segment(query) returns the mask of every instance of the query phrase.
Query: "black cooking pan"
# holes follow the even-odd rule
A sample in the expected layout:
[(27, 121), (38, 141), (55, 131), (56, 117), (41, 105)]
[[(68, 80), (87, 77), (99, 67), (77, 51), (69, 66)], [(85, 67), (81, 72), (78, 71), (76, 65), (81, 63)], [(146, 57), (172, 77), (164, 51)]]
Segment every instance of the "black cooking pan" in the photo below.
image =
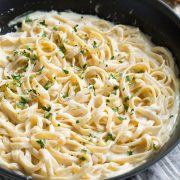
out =
[[(6, 32), (14, 31), (13, 27), (11, 28), (7, 26), (7, 23), (15, 17), (21, 14), (32, 11), (41, 10), (49, 11), (50, 10), (55, 10), (59, 11), (70, 10), (80, 13), (97, 15), (100, 17), (111, 21), (117, 23), (132, 25), (137, 26), (145, 33), (152, 37), (152, 41), (158, 45), (165, 46), (172, 52), (176, 62), (179, 69), (180, 67), (180, 19), (172, 12), (170, 8), (166, 6), (163, 2), (156, 0), (0, 0), (0, 22), (1, 34), (8, 33)], [(178, 115), (178, 120), (176, 127), (173, 132), (169, 141), (155, 154), (150, 157), (147, 162), (127, 173), (111, 178), (111, 180), (118, 179), (122, 179), (127, 178), (147, 168), (167, 154), (171, 150), (180, 142), (180, 119)], [(22, 176), (6, 170), (0, 168), (0, 175), (4, 176), (5, 179), (9, 178), (14, 180), (27, 179), (27, 177)]]

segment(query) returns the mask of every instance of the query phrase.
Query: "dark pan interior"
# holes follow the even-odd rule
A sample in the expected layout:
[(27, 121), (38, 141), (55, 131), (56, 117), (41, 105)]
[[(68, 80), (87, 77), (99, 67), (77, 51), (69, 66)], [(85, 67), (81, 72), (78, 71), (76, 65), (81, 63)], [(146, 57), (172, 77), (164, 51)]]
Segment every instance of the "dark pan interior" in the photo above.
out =
[[(175, 59), (177, 65), (180, 69), (180, 20), (165, 4), (160, 1), (156, 0), (90, 0), (27, 0), (0, 0), (0, 21), (1, 35), (15, 29), (7, 27), (7, 23), (15, 17), (28, 11), (45, 10), (45, 11), (54, 10), (62, 11), (67, 10), (71, 10), (80, 13), (97, 15), (102, 18), (118, 23), (138, 26), (141, 30), (147, 34), (152, 37), (152, 41), (158, 45), (164, 46), (170, 49)], [(180, 136), (180, 123), (177, 124), (176, 128), (172, 134), (170, 140), (162, 147), (160, 151), (153, 155), (146, 163), (123, 175), (115, 177), (111, 179), (121, 179), (129, 177), (145, 169), (154, 163), (168, 153), (179, 142)], [(14, 174), (15, 173), (0, 168), (0, 175), (4, 175), (4, 177), (8, 177), (14, 180), (19, 179), (26, 179), (25, 177)], [(178, 117), (178, 121), (179, 123), (179, 115)]]

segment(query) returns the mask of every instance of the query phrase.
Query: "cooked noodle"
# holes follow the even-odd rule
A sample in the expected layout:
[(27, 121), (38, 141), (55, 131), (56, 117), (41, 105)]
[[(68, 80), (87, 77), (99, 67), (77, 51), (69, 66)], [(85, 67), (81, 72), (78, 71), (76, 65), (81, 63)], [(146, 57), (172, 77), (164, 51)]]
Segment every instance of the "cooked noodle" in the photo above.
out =
[(133, 168), (146, 160), (148, 156), (161, 147), (168, 139), (175, 122), (179, 105), (178, 93), (179, 89), (177, 79), (175, 75), (174, 64), (171, 53), (163, 47), (154, 46), (137, 28), (121, 25), (114, 25), (109, 22), (96, 17), (71, 13), (62, 13), (50, 12), (32, 14), (23, 19), (21, 28), (17, 32), (4, 35), (0, 37), (0, 154), (0, 166), (12, 170), (22, 172), (36, 179), (72, 180), (77, 179), (101, 179), (121, 174)]

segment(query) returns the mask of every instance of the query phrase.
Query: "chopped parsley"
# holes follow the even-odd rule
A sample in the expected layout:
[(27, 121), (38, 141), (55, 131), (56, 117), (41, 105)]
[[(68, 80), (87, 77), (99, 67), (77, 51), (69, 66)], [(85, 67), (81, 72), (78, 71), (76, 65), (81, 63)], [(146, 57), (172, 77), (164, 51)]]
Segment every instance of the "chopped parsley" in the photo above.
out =
[(83, 65), (83, 70), (86, 70), (88, 65), (87, 64), (87, 63)]
[(60, 45), (59, 48), (59, 49), (64, 55), (66, 53), (66, 49), (64, 45)]
[(47, 23), (46, 25), (45, 20), (42, 21), (38, 23), (42, 25), (44, 26), (47, 26)]
[(76, 33), (77, 31), (77, 29), (78, 25), (76, 24), (73, 28)]
[(112, 89), (116, 90), (120, 87), (118, 86), (114, 86), (114, 88)]
[(127, 151), (127, 152), (129, 156), (133, 155), (133, 151)]
[(112, 60), (116, 57), (113, 56), (111, 56), (111, 60)]
[(69, 74), (69, 71), (64, 69), (63, 70), (63, 71), (65, 74)]
[(14, 80), (19, 81), (20, 80), (22, 76), (19, 74), (13, 74), (12, 77)]
[(25, 109), (26, 105), (28, 104), (28, 100), (23, 97), (20, 97), (20, 101), (17, 103), (17, 107), (19, 107), (21, 109)]
[(108, 99), (106, 99), (106, 102), (110, 102), (110, 100)]
[(116, 112), (120, 109), (117, 107), (115, 107), (111, 109), (115, 112)]
[(30, 89), (29, 92), (32, 92), (37, 95), (37, 93), (35, 89)]
[(154, 151), (155, 150), (156, 152), (157, 148), (156, 145), (153, 143), (152, 147)]
[(41, 108), (45, 111), (49, 112), (51, 110), (51, 106), (47, 107), (43, 106)]
[(41, 67), (41, 68), (36, 71), (40, 74), (41, 74), (44, 68), (44, 66)]
[(55, 31), (59, 30), (58, 29), (55, 25), (52, 29)]
[(94, 92), (94, 96), (96, 96), (95, 89), (94, 85), (90, 85), (89, 84), (88, 89), (92, 89)]
[(63, 95), (62, 98), (67, 98), (69, 96), (67, 95)]
[(44, 85), (44, 89), (48, 90), (51, 86), (52, 85), (50, 81), (49, 81)]
[(175, 117), (174, 116), (174, 115), (170, 115), (169, 118)]
[(30, 51), (32, 51), (32, 49), (28, 46), (26, 46), (26, 49)]
[(43, 32), (42, 37), (47, 37), (47, 35), (48, 34), (44, 33)]
[(93, 45), (92, 43), (93, 48), (97, 48), (98, 46), (97, 47), (97, 42), (95, 41), (93, 41)]
[(78, 120), (76, 120), (76, 124), (79, 124), (81, 122)]
[(126, 117), (118, 116), (118, 119), (122, 121), (128, 119)]
[(82, 161), (86, 161), (86, 158), (83, 156), (82, 156), (78, 158), (80, 159), (78, 160)]
[(32, 59), (34, 62), (37, 60), (37, 55), (35, 54), (33, 54)]
[(128, 74), (125, 78), (126, 81), (130, 81), (130, 78)]
[(30, 58), (30, 53), (25, 50), (22, 51), (24, 52), (21, 52), (22, 55), (28, 58)]
[(46, 147), (45, 146), (45, 140), (40, 139), (36, 141), (40, 146), (42, 148)]
[(82, 152), (86, 153), (88, 151), (85, 149), (81, 149)]
[(129, 115), (133, 115), (134, 111), (134, 109), (135, 108), (131, 109), (131, 114)]
[(116, 77), (111, 73), (109, 77), (109, 79), (112, 78), (112, 79), (116, 79)]
[(13, 50), (13, 54), (16, 55), (18, 54), (18, 51), (17, 50)]
[(5, 84), (6, 87), (9, 88), (10, 88), (9, 84)]
[(59, 122), (57, 125), (58, 126), (60, 126)]
[(126, 96), (124, 100), (126, 102), (130, 99), (129, 96)]
[(108, 140), (114, 141), (115, 140), (115, 136), (114, 138), (113, 135), (110, 133), (108, 133), (105, 139), (105, 142), (110, 141)]
[(32, 19), (28, 18), (30, 17), (28, 16), (25, 17), (25, 22), (28, 23), (32, 22)]
[(80, 52), (83, 56), (85, 53), (85, 51), (84, 50), (80, 50)]
[(52, 114), (53, 113), (47, 113), (44, 117), (47, 119), (49, 119)]
[(127, 104), (123, 104), (124, 106), (125, 111), (127, 112), (129, 107)]

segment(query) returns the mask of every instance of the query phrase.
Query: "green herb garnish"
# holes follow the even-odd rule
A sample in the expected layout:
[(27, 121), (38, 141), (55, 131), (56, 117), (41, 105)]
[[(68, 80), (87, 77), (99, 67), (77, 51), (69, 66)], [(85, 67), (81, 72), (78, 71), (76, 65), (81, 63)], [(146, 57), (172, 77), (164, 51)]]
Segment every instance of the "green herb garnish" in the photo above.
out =
[(110, 141), (108, 140), (114, 141), (115, 140), (115, 136), (114, 138), (113, 135), (110, 133), (108, 133), (105, 139), (105, 142)]
[(129, 96), (126, 96), (124, 100), (126, 102), (130, 99)]
[(59, 30), (58, 29), (55, 25), (52, 29), (55, 31)]
[(88, 89), (92, 89), (94, 92), (94, 96), (96, 96), (95, 88), (94, 85), (90, 85), (89, 84)]
[(12, 77), (14, 80), (19, 81), (20, 80), (22, 76), (19, 74), (13, 74)]
[(97, 48), (98, 46), (97, 47), (97, 42), (95, 41), (93, 41), (93, 45), (92, 43), (93, 48)]
[(81, 122), (78, 120), (76, 120), (76, 124), (79, 124)]
[(64, 54), (66, 53), (66, 49), (64, 45), (63, 44), (59, 46), (59, 50)]
[(22, 51), (24, 52), (21, 52), (22, 55), (28, 58), (30, 58), (30, 53), (25, 50)]
[(115, 112), (116, 112), (120, 109), (117, 107), (115, 107), (111, 109)]
[(111, 60), (112, 60), (116, 57), (113, 56), (111, 56)]
[(32, 51), (32, 49), (28, 46), (26, 46), (26, 49), (30, 51)]
[(80, 157), (79, 158), (80, 161), (85, 161), (87, 159), (83, 156), (82, 156)]
[(47, 35), (48, 34), (44, 33), (43, 32), (42, 37), (47, 37)]
[(28, 16), (25, 17), (25, 22), (27, 23), (32, 22), (32, 19), (28, 18), (30, 17)]
[(49, 81), (44, 85), (44, 89), (48, 90), (51, 86), (53, 84)]
[(114, 88), (112, 89), (116, 90), (120, 87), (118, 86), (114, 86)]
[(88, 151), (85, 149), (81, 149), (82, 152), (86, 153)]
[(13, 50), (14, 55), (17, 55), (18, 53), (18, 51), (17, 50)]
[(170, 115), (169, 118), (175, 117), (174, 116), (174, 115)]
[(21, 109), (25, 109), (26, 105), (27, 103), (28, 105), (28, 100), (23, 97), (20, 97), (20, 101), (17, 103), (17, 107), (19, 107)]
[(157, 148), (156, 145), (153, 143), (152, 147), (154, 151), (155, 150), (156, 152)]
[(51, 110), (51, 106), (47, 107), (43, 106), (41, 108), (45, 111), (49, 112)]
[(87, 64), (87, 63), (83, 65), (83, 70), (86, 70), (88, 65)]
[(85, 53), (85, 51), (84, 50), (80, 50), (80, 52), (83, 56)]
[(41, 68), (36, 71), (40, 74), (41, 74), (44, 68), (44, 66), (41, 67)]
[(133, 151), (127, 151), (127, 152), (129, 156), (133, 155)]
[(116, 79), (116, 77), (111, 73), (109, 77), (109, 79), (112, 78), (112, 79)]
[(63, 71), (65, 74), (69, 74), (69, 71), (64, 69), (63, 70)]
[(45, 140), (40, 139), (36, 141), (40, 146), (42, 148), (46, 147), (45, 146)]
[(77, 29), (78, 25), (76, 24), (73, 28), (76, 33), (77, 31)]
[(52, 114), (53, 113), (47, 113), (44, 117), (47, 119), (49, 119)]
[(37, 59), (37, 55), (35, 54), (33, 54), (32, 60), (35, 62)]
[(45, 20), (42, 21), (38, 23), (42, 25), (44, 26), (47, 26), (47, 23), (46, 25)]
[(69, 96), (67, 95), (63, 95), (62, 98), (67, 98)]
[(127, 112), (129, 107), (127, 104), (123, 104), (124, 106), (125, 111)]
[(125, 78), (126, 81), (130, 81), (130, 78), (128, 74)]
[(126, 117), (118, 116), (118, 119), (122, 121), (128, 119)]

